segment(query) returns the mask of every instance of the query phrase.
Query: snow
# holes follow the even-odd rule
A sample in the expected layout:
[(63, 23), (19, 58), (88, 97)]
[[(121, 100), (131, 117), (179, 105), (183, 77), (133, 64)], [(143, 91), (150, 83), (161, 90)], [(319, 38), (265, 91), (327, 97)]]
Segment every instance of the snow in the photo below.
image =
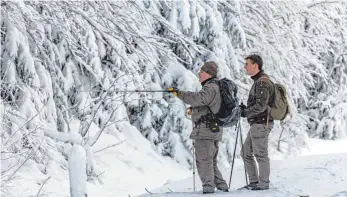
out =
[(322, 154), (347, 153), (347, 139), (333, 140), (310, 139), (309, 139), (307, 142), (308, 142), (308, 147), (302, 151), (302, 155), (318, 155)]
[[(245, 186), (244, 169), (242, 164), (237, 165), (233, 174), (233, 178), (231, 184), (231, 190), (228, 194), (218, 190), (214, 196), (223, 196), (244, 197), (248, 196), (267, 197), (295, 197), (299, 195), (305, 195), (314, 197), (333, 196), (347, 196), (347, 167), (347, 153), (343, 154), (334, 154), (320, 155), (304, 156), (290, 159), (280, 160), (274, 160), (271, 162), (270, 189), (266, 191), (241, 191), (235, 189)], [(142, 197), (170, 196), (171, 197), (189, 196), (194, 197), (203, 196), (201, 190), (201, 183), (198, 177), (197, 179), (196, 186), (197, 190), (193, 193), (193, 181), (192, 176), (188, 178), (180, 181), (170, 182), (161, 187), (151, 191), (155, 195), (148, 195), (145, 191)], [(229, 182), (230, 169), (223, 169), (222, 172), (225, 179)]]
[(72, 132), (67, 134), (67, 133), (58, 132), (50, 130), (46, 129), (48, 130), (44, 130), (45, 135), (57, 140), (64, 142), (68, 142), (79, 143), (82, 141), (82, 137), (78, 133), (74, 133)]
[(189, 17), (190, 11), (190, 2), (187, 1), (189, 0), (183, 0), (178, 2), (178, 6), (180, 11), (179, 13), (178, 20), (180, 22), (183, 32), (188, 32), (191, 27), (191, 18)]
[[(144, 190), (144, 188), (153, 189), (169, 181), (178, 180), (189, 177), (190, 171), (178, 163), (173, 159), (167, 157), (163, 157), (153, 149), (150, 143), (135, 127), (125, 121), (116, 125), (117, 129), (112, 130), (112, 133), (104, 132), (92, 148), (88, 147), (83, 147), (88, 151), (82, 151), (81, 147), (74, 151), (74, 160), (72, 164), (68, 164), (64, 157), (56, 151), (51, 151), (50, 155), (53, 159), (40, 169), (32, 159), (28, 160), (16, 174), (17, 179), (8, 185), (11, 188), (9, 193), (5, 193), (7, 197), (18, 196), (35, 196), (44, 181), (49, 177), (51, 178), (44, 184), (41, 194), (51, 197), (66, 197), (70, 196), (68, 166), (73, 164), (73, 166), (84, 164), (76, 161), (86, 159), (88, 168), (94, 168), (96, 164), (99, 169), (94, 169), (98, 175), (99, 179), (87, 180), (86, 189), (89, 197), (98, 197), (131, 196), (140, 195)], [(99, 130), (97, 126), (92, 123), (90, 134), (92, 136), (96, 134)], [(76, 130), (79, 126), (79, 122), (75, 120), (71, 122), (71, 129)], [(67, 143), (64, 152), (71, 154), (75, 146), (69, 146)], [(85, 170), (86, 164), (84, 168), (80, 167), (78, 172), (74, 172), (78, 178), (81, 174)], [(123, 141), (125, 142), (109, 148), (105, 148)], [(91, 161), (91, 153), (95, 159)], [(2, 168), (7, 163), (2, 162)]]
[[(89, 197), (140, 196), (154, 197), (159, 196), (187, 196), (187, 191), (191, 197), (201, 196), (201, 185), (198, 175), (196, 175), (196, 192), (193, 192), (193, 183), (192, 170), (188, 170), (185, 166), (168, 157), (163, 157), (153, 150), (149, 141), (145, 139), (135, 127), (125, 121), (117, 125), (117, 129), (104, 132), (93, 147), (87, 147), (88, 154), (94, 154), (94, 161), (87, 162), (98, 166), (99, 179), (87, 181), (87, 192)], [(299, 157), (271, 161), (270, 191), (237, 191), (235, 189), (245, 185), (243, 164), (240, 159), (236, 159), (233, 177), (231, 184), (232, 190), (228, 193), (217, 192), (214, 196), (228, 196), (243, 197), (248, 196), (271, 197), (282, 197), (302, 195), (310, 195), (311, 197), (330, 196), (338, 197), (347, 196), (347, 146), (346, 140), (332, 141), (313, 139), (308, 139), (308, 149)], [(69, 196), (69, 176), (66, 167), (66, 160), (57, 152), (51, 151), (50, 156), (55, 159), (49, 162), (45, 168), (46, 174), (31, 160), (27, 161), (16, 175), (19, 179), (11, 185), (11, 196), (36, 195), (41, 185), (47, 178), (51, 177), (43, 187), (42, 194), (47, 194), (51, 197)], [(230, 167), (221, 169), (224, 179), (229, 183)], [(90, 135), (97, 133), (98, 129), (93, 123)], [(71, 125), (73, 131), (78, 127), (78, 122), (74, 121)], [(161, 193), (156, 195), (147, 195), (145, 188), (154, 193)], [(109, 148), (104, 148), (122, 141), (122, 143)], [(67, 153), (72, 150), (69, 145)], [(174, 192), (163, 194), (170, 191)]]
[(86, 152), (82, 146), (78, 145), (74, 145), (70, 150), (68, 155), (69, 171), (70, 187), (70, 191), (71, 197), (84, 197), (84, 194), (86, 194), (86, 183), (87, 179), (86, 170)]
[[(120, 124), (118, 129), (127, 141), (116, 146), (94, 154), (97, 165), (105, 172), (102, 176), (103, 185), (97, 184), (88, 184), (88, 196), (101, 196), (105, 197), (110, 196), (132, 196), (140, 194), (144, 191), (144, 188), (153, 189), (159, 185), (163, 184), (169, 180), (181, 179), (189, 176), (189, 171), (177, 163), (173, 159), (161, 156), (153, 150), (148, 140), (146, 140), (136, 128), (125, 121), (124, 123)], [(100, 137), (98, 142), (94, 145), (93, 149), (98, 150), (114, 143), (118, 141), (113, 135), (105, 134)]]
[[(309, 139), (307, 149), (303, 151), (301, 156), (292, 158), (271, 161), (270, 189), (266, 191), (240, 191), (235, 189), (245, 186), (245, 180), (243, 164), (240, 159), (236, 159), (233, 177), (231, 183), (231, 189), (229, 193), (225, 193), (217, 190), (214, 196), (226, 196), (243, 197), (247, 196), (268, 197), (295, 197), (299, 195), (317, 197), (329, 196), (338, 197), (347, 197), (347, 191), (347, 159), (347, 140), (336, 140), (336, 141), (316, 139)], [(153, 190), (149, 190), (154, 194), (148, 194), (145, 190), (141, 196), (144, 197), (168, 196), (179, 197), (188, 195), (194, 197), (203, 196), (201, 190), (201, 183), (197, 174), (196, 177), (196, 192), (193, 191), (193, 176), (179, 181), (172, 181), (168, 182), (164, 185)], [(224, 178), (229, 184), (230, 168), (225, 168), (221, 170)]]

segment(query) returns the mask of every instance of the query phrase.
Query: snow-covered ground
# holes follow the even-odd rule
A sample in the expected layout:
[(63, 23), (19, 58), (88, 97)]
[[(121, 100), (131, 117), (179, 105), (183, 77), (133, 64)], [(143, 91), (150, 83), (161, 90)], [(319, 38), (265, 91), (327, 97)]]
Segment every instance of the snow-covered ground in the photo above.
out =
[(347, 139), (333, 140), (335, 141), (329, 140), (313, 139), (309, 139), (308, 142), (308, 149), (304, 149), (302, 152), (302, 155), (320, 155), (324, 154), (341, 153), (347, 153)]
[[(115, 197), (147, 195), (145, 188), (159, 194), (149, 196), (187, 196), (187, 192), (193, 191), (192, 171), (187, 170), (175, 161), (169, 158), (161, 156), (153, 150), (149, 142), (132, 126), (124, 121), (124, 125), (120, 124), (119, 131), (115, 130), (109, 131), (103, 134), (93, 148), (95, 161), (101, 170), (100, 178), (101, 182), (95, 180), (87, 183), (88, 197)], [(329, 196), (339, 197), (347, 196), (347, 139), (333, 142), (320, 140), (310, 139), (309, 144), (310, 150), (304, 150), (304, 156), (289, 159), (272, 161), (271, 172), (271, 190), (254, 192), (233, 190), (228, 193), (218, 193), (218, 195), (228, 196), (257, 196), (261, 197), (274, 196), (278, 197), (304, 195), (310, 195), (310, 197)], [(69, 197), (69, 178), (65, 163), (66, 161), (60, 153), (51, 151), (55, 160), (50, 162), (46, 168), (46, 174), (43, 174), (41, 169), (34, 162), (30, 160), (19, 170), (6, 196), (11, 197), (16, 196), (36, 196), (41, 187), (40, 194), (52, 197)], [(236, 160), (236, 166), (231, 185), (232, 190), (245, 185), (243, 165), (242, 161)], [(201, 184), (197, 175), (196, 184), (197, 191), (190, 196), (200, 196)], [(230, 169), (222, 169), (225, 179), (229, 182)], [(121, 141), (127, 139), (123, 143), (99, 152), (97, 151)], [(163, 194), (171, 190), (173, 193)]]
[[(163, 157), (152, 148), (148, 140), (144, 138), (138, 130), (127, 122), (118, 124), (118, 128), (113, 128), (102, 134), (97, 142), (92, 149), (94, 153), (95, 162), (100, 170), (100, 181), (96, 180), (88, 181), (87, 188), (88, 197), (112, 197), (133, 196), (141, 194), (144, 190), (144, 188), (153, 189), (167, 182), (167, 180), (179, 180), (190, 176), (190, 171), (183, 167), (175, 161), (167, 157)], [(7, 189), (1, 188), (0, 196), (9, 197), (45, 196), (52, 197), (70, 197), (70, 192), (68, 166), (66, 159), (59, 152), (52, 150), (50, 153), (53, 160), (48, 163), (45, 170), (40, 169), (40, 166), (30, 159), (24, 164), (16, 174), (14, 180), (10, 183)], [(71, 124), (72, 130), (78, 130), (79, 123), (74, 120)], [(96, 126), (92, 124), (90, 136), (93, 136), (98, 130)], [(118, 143), (123, 142), (118, 145), (105, 149), (104, 148)], [(70, 145), (65, 148), (70, 149)], [(46, 171), (45, 175), (42, 171)], [(84, 158), (80, 156), (77, 158)]]
[[(237, 166), (232, 179), (231, 186), (232, 190), (228, 193), (218, 192), (216, 196), (223, 196), (244, 197), (248, 196), (269, 197), (293, 197), (302, 196), (319, 197), (330, 196), (338, 197), (347, 196), (347, 154), (328, 154), (326, 155), (319, 155), (299, 157), (290, 159), (272, 161), (271, 165), (271, 189), (266, 191), (238, 191), (237, 189), (245, 184), (244, 169), (242, 165)], [(193, 179), (191, 177), (180, 181), (168, 183), (161, 187), (152, 191), (150, 191), (157, 195), (144, 194), (143, 196), (153, 197), (158, 196), (170, 196), (174, 197), (191, 195), (188, 196), (203, 196), (201, 190), (201, 184), (197, 176), (196, 192), (193, 192)], [(230, 171), (229, 169), (223, 169), (223, 175), (229, 182)]]
[(164, 184), (167, 180), (171, 179), (176, 180), (188, 177), (190, 175), (189, 171), (170, 158), (161, 156), (153, 150), (148, 140), (144, 138), (140, 132), (135, 127), (131, 126), (128, 122), (124, 122), (123, 128), (119, 128), (122, 132), (114, 131), (111, 133), (102, 135), (101, 137), (93, 149), (98, 150), (113, 144), (118, 140), (121, 141), (124, 136), (125, 142), (119, 145), (94, 154), (97, 165), (104, 171), (102, 178), (103, 185), (98, 183), (94, 184), (88, 184), (88, 197), (111, 197), (134, 196), (143, 192), (145, 187), (152, 189)]
[[(244, 169), (241, 162), (237, 162), (237, 166), (234, 172), (231, 184), (231, 191), (227, 193), (217, 191), (216, 196), (227, 196), (244, 197), (248, 196), (271, 197), (303, 196), (318, 197), (347, 197), (347, 140), (329, 141), (314, 139), (309, 139), (309, 149), (303, 151), (303, 155), (299, 157), (281, 160), (273, 160), (271, 163), (271, 189), (267, 191), (238, 191), (237, 188), (242, 187), (245, 183)], [(151, 191), (155, 195), (145, 192), (142, 196), (154, 197), (157, 196), (170, 196), (174, 197), (179, 196), (203, 196), (201, 190), (201, 183), (197, 175), (196, 178), (196, 192), (193, 192), (193, 178), (190, 177), (180, 181), (168, 182), (163, 186)], [(222, 169), (223, 176), (229, 183), (230, 169)]]

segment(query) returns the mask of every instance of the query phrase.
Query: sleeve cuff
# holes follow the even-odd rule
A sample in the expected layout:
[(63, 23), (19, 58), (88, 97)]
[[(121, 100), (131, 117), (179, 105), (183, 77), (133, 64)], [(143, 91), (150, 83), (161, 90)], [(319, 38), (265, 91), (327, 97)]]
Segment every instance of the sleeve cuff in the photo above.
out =
[(182, 91), (178, 91), (177, 93), (177, 97), (181, 99), (182, 98), (182, 94), (183, 92)]
[(244, 110), (244, 114), (247, 118), (250, 112), (249, 111), (249, 110), (250, 109), (246, 109)]

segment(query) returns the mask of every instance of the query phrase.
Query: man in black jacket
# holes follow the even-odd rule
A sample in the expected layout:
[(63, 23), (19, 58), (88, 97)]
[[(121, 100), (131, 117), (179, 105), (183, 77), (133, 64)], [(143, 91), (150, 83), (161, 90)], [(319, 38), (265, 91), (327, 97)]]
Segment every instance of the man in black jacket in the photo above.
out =
[[(268, 153), (268, 137), (269, 133), (273, 127), (273, 120), (269, 114), (269, 103), (273, 102), (274, 96), (274, 86), (267, 75), (263, 72), (263, 63), (262, 58), (258, 55), (250, 55), (245, 58), (246, 62), (245, 67), (247, 73), (254, 81), (252, 88), (251, 88), (247, 102), (247, 107), (242, 104), (241, 106), (241, 117), (246, 117), (248, 122), (251, 126), (244, 143), (244, 156), (241, 151), (241, 154), (244, 161), (250, 182), (250, 184), (245, 186), (245, 188), (253, 190), (265, 190), (269, 189), (270, 163)], [(259, 174), (257, 167), (254, 157), (255, 157), (259, 167)]]

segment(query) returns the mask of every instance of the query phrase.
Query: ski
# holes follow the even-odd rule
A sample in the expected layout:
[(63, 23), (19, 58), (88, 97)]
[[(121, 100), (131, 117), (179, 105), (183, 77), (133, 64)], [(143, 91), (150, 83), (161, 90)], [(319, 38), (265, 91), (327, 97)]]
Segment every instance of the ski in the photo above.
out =
[[(158, 193), (154, 193), (150, 191), (146, 188), (145, 187), (145, 191), (150, 194), (160, 194)], [(170, 191), (166, 192), (164, 193), (172, 193), (173, 192), (170, 188), (166, 188)]]
[(148, 194), (154, 194), (151, 192), (146, 188), (145, 188), (146, 192), (150, 193)]
[(237, 190), (252, 190), (252, 187), (251, 187), (247, 185), (245, 186), (244, 186), (240, 188), (236, 189)]
[[(281, 194), (285, 193), (292, 195), (290, 196), (305, 197), (310, 197), (309, 195), (297, 194), (296, 194), (289, 192), (287, 193), (288, 192), (279, 191), (275, 188), (274, 188), (267, 190), (260, 190), (254, 191), (249, 187), (245, 187), (245, 186), (240, 188), (232, 190), (229, 190), (229, 192), (223, 192), (220, 190), (218, 190), (214, 193), (232, 193), (238, 191), (247, 191), (252, 192), (265, 191), (276, 192), (280, 192)], [(153, 195), (173, 194), (196, 194), (200, 192), (202, 193), (202, 191), (198, 191), (194, 192), (190, 191), (174, 192), (169, 188), (166, 188), (170, 191), (161, 193), (156, 193), (149, 191), (146, 187), (145, 190), (148, 194)], [(272, 190), (274, 191), (271, 191)]]

